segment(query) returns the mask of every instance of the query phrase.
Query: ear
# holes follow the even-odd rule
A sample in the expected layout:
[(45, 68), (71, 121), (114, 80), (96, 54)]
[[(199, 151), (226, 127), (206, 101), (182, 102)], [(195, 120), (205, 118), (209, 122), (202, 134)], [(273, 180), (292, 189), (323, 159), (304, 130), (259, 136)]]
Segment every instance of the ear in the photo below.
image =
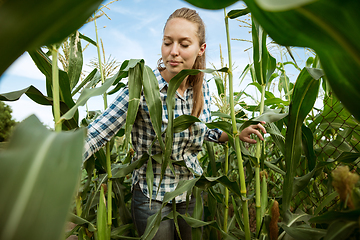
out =
[(202, 56), (205, 52), (206, 47), (206, 43), (203, 43), (200, 47), (200, 49), (198, 55), (198, 56)]

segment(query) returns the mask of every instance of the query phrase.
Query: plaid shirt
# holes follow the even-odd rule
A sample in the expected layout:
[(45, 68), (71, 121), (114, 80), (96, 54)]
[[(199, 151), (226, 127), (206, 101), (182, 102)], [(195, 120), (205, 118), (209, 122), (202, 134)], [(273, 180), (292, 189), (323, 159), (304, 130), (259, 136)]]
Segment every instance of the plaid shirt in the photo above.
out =
[[(217, 142), (220, 136), (222, 131), (218, 129), (208, 129), (205, 124), (198, 122), (191, 126), (191, 135), (188, 128), (182, 132), (174, 134), (173, 147), (171, 158), (178, 161), (184, 161), (187, 167), (174, 164), (175, 176), (172, 172), (169, 167), (166, 169), (159, 192), (156, 196), (159, 184), (161, 173), (161, 165), (153, 160), (153, 167), (154, 177), (152, 198), (161, 202), (166, 192), (174, 191), (179, 181), (193, 179), (194, 177), (193, 173), (197, 175), (202, 175), (203, 171), (198, 161), (197, 156), (202, 149), (203, 142), (204, 140)], [(107, 110), (92, 123), (88, 127), (88, 137), (86, 141), (85, 148), (84, 159), (86, 159), (101, 148), (105, 143), (111, 139), (124, 124), (126, 120), (126, 113), (128, 108), (129, 94), (129, 89), (125, 87)], [(131, 134), (132, 143), (135, 150), (135, 155), (133, 160), (140, 158), (144, 153), (148, 152), (150, 146), (156, 136), (151, 123), (148, 108), (144, 96), (141, 95), (139, 108), (136, 120), (133, 126)], [(191, 86), (184, 93), (184, 97), (176, 92), (174, 115), (175, 118), (181, 115), (191, 115), (193, 104), (193, 91)], [(162, 133), (166, 129), (168, 121), (168, 116), (166, 102), (168, 84), (162, 77), (157, 68), (154, 72), (159, 82), (160, 95), (163, 107), (162, 120)], [(146, 171), (147, 163), (132, 172), (132, 185), (139, 183), (141, 189), (145, 196), (150, 198), (146, 181)], [(211, 122), (211, 117), (210, 107), (211, 103), (210, 93), (207, 82), (205, 80), (203, 84), (204, 104), (203, 111), (199, 118), (204, 122)], [(153, 144), (151, 155), (162, 153), (159, 145)], [(186, 201), (186, 192), (176, 197), (176, 202)]]

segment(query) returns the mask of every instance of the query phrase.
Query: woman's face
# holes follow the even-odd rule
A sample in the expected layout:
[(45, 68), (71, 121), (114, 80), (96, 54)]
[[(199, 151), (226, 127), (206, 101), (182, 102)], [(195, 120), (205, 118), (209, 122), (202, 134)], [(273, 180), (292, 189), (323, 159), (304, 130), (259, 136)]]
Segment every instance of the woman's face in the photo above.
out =
[(194, 23), (182, 18), (174, 18), (169, 20), (164, 30), (164, 34), (163, 41), (161, 49), (162, 54), (162, 58), (166, 68), (163, 73), (163, 76), (167, 82), (168, 81), (183, 69), (192, 69), (197, 56), (201, 56), (204, 52), (206, 47), (205, 43), (200, 46), (197, 34), (198, 25)]

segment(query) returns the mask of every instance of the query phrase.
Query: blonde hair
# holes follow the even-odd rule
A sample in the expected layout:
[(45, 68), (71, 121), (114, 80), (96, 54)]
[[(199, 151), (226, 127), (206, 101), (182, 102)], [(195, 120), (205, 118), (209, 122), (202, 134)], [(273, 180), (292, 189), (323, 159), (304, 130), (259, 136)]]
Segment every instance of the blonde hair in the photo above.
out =
[[(187, 20), (193, 23), (197, 24), (198, 28), (197, 33), (200, 47), (205, 43), (205, 26), (203, 22), (198, 13), (194, 10), (187, 8), (182, 8), (176, 10), (170, 15), (165, 24), (164, 29), (170, 20), (176, 18), (182, 18)], [(196, 75), (189, 75), (187, 79), (189, 83), (193, 88), (193, 106), (191, 115), (196, 116), (194, 117), (199, 117), (203, 109), (204, 101), (203, 92), (202, 90), (203, 86), (204, 74), (205, 73), (201, 72)], [(205, 69), (206, 65), (205, 57), (205, 53), (197, 57), (192, 68), (193, 69)], [(160, 58), (158, 62), (158, 68), (160, 72), (166, 69), (163, 65), (162, 58)]]

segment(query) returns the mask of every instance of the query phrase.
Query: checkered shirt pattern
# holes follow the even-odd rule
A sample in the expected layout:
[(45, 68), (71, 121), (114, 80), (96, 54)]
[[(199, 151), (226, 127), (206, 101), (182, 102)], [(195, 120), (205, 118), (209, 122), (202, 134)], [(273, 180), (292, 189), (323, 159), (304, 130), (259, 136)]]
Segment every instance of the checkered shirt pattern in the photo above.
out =
[[(166, 192), (170, 192), (175, 190), (177, 185), (180, 180), (189, 180), (194, 178), (194, 174), (200, 176), (203, 172), (196, 155), (202, 150), (203, 140), (217, 142), (222, 132), (220, 129), (208, 129), (204, 123), (194, 123), (191, 127), (191, 135), (188, 128), (182, 132), (174, 134), (173, 147), (171, 158), (177, 161), (184, 161), (187, 167), (174, 164), (175, 176), (169, 167), (166, 170), (158, 194), (156, 194), (159, 185), (161, 173), (161, 165), (153, 160), (153, 167), (154, 177), (152, 198), (161, 202)], [(129, 96), (129, 89), (125, 87), (107, 110), (92, 123), (88, 127), (88, 137), (85, 144), (84, 160), (88, 158), (108, 142), (125, 123), (128, 106)], [(131, 134), (132, 143), (135, 151), (135, 155), (133, 161), (138, 159), (145, 153), (147, 153), (151, 144), (156, 137), (155, 133), (152, 126), (148, 109), (144, 96), (142, 95), (140, 99), (140, 103), (137, 117), (133, 126)], [(185, 92), (183, 97), (177, 93), (176, 94), (174, 114), (175, 118), (181, 115), (191, 115), (191, 111), (193, 106), (193, 90), (190, 86)], [(163, 107), (162, 120), (162, 132), (164, 132), (168, 123), (168, 116), (166, 102), (168, 84), (162, 77), (157, 68), (154, 73), (159, 83), (160, 95)], [(146, 173), (147, 163), (141, 167), (133, 171), (132, 178), (133, 187), (138, 182), (144, 194), (149, 198), (148, 188), (146, 180)], [(211, 100), (208, 84), (205, 80), (203, 84), (204, 104), (203, 111), (199, 118), (204, 122), (211, 122), (211, 114), (210, 110)], [(157, 141), (152, 148), (152, 155), (161, 153), (161, 149)], [(186, 201), (186, 192), (176, 197), (176, 203)]]

